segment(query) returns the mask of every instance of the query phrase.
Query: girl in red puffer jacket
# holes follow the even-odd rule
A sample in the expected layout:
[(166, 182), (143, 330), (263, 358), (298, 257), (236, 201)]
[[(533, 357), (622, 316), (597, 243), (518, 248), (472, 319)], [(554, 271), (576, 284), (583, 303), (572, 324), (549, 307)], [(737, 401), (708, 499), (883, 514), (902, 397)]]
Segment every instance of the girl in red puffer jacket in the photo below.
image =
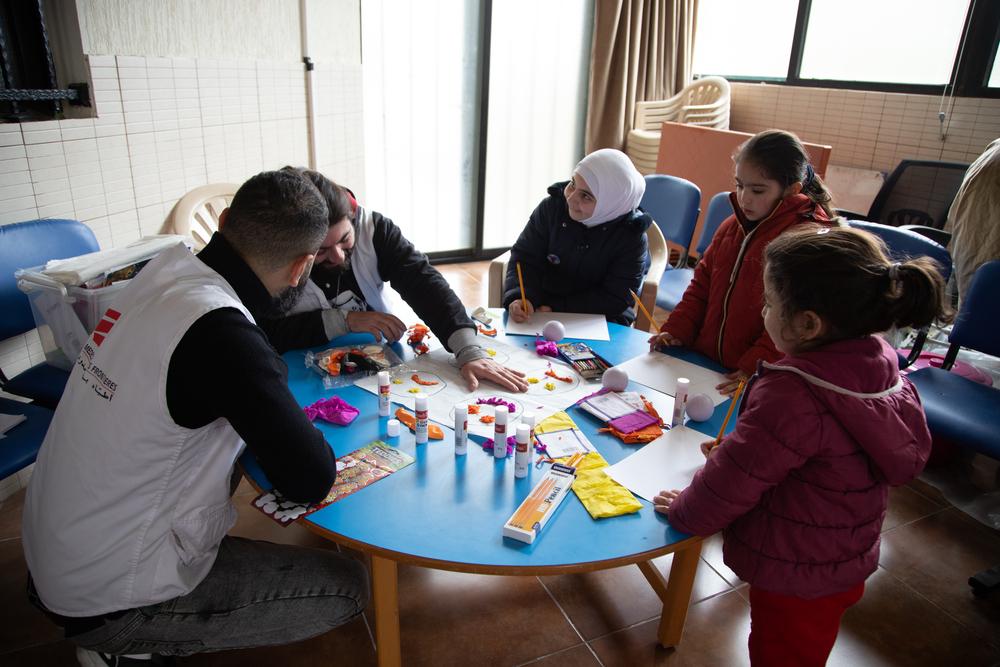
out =
[(809, 226), (782, 234), (766, 248), (764, 324), (778, 350), (787, 355), (776, 363), (762, 362), (748, 385), (737, 426), (716, 448), (711, 440), (702, 446), (708, 460), (685, 491), (663, 491), (653, 500), (656, 510), (666, 514), (674, 528), (702, 536), (723, 530), (725, 563), (750, 586), (751, 626), (749, 646), (752, 665), (823, 665), (832, 649), (843, 612), (861, 598), (865, 579), (876, 569), (889, 486), (907, 483), (921, 471), (929, 455), (931, 439), (918, 395), (908, 380), (899, 374), (896, 352), (877, 333), (895, 326), (923, 326), (945, 313), (943, 281), (930, 258), (891, 263), (877, 237), (855, 229)]
[(661, 345), (682, 345), (694, 349), (733, 371), (718, 388), (721, 393), (730, 394), (740, 382), (754, 372), (759, 360), (774, 361), (781, 357), (765, 331), (761, 314), (763, 291), (763, 251), (769, 242), (787, 230), (811, 222), (829, 224), (833, 216), (831, 196), (819, 176), (814, 173), (804, 148), (796, 135), (780, 130), (769, 130), (757, 134), (742, 144), (734, 156), (736, 192), (730, 196), (735, 214), (723, 222), (696, 267), (691, 283), (659, 334), (650, 339), (651, 349)]

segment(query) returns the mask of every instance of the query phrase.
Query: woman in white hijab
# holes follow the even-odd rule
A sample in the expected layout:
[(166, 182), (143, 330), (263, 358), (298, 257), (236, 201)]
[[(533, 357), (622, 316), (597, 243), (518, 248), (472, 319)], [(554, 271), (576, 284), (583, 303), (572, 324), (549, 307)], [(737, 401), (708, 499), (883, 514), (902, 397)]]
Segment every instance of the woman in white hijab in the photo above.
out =
[[(590, 154), (578, 163), (569, 182), (556, 183), (548, 188), (548, 197), (537, 206), (512, 249), (506, 277), (503, 303), (515, 321), (525, 321), (535, 310), (603, 314), (611, 321), (629, 325), (634, 318), (629, 290), (638, 290), (648, 262), (645, 230), (653, 220), (638, 208), (645, 189), (645, 181), (625, 154), (613, 149), (601, 149)], [(517, 273), (517, 263), (521, 266), (525, 297), (523, 301)]]

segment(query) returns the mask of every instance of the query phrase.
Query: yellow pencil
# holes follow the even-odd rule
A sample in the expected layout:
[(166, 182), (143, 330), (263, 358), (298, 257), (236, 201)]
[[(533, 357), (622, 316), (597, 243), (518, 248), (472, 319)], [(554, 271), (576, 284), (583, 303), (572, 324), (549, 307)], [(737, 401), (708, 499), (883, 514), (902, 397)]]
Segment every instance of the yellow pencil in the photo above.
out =
[(715, 441), (714, 446), (718, 446), (724, 434), (729, 421), (739, 400), (741, 394), (748, 380), (742, 379), (739, 384), (731, 399), (731, 403)]
[(520, 262), (516, 262), (516, 269), (518, 277), (521, 296), (522, 306), (522, 310), (525, 310), (527, 302), (526, 298), (522, 273)]
[(658, 332), (661, 329), (657, 323), (642, 303), (637, 293), (630, 289), (631, 296), (632, 295), (636, 302), (637, 306), (641, 311), (647, 318), (651, 324), (653, 324), (656, 331)]

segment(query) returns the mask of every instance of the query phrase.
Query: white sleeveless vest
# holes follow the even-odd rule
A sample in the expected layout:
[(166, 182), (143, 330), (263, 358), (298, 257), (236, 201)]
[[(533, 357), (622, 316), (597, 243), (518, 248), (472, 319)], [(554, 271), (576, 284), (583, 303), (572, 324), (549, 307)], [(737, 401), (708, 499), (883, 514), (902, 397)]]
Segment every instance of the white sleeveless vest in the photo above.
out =
[(254, 322), (228, 282), (196, 258), (181, 244), (154, 259), (115, 300), (80, 353), (42, 447), (27, 493), (23, 516), (23, 543), (27, 563), (42, 601), (52, 611), (65, 616), (91, 616), (165, 601), (188, 593), (206, 576), (214, 562), (220, 541), (237, 520), (229, 495), (230, 474), (245, 444), (224, 418), (192, 431), (173, 422), (166, 404), (166, 380), (170, 359), (181, 338), (199, 317), (221, 307), (235, 307)]

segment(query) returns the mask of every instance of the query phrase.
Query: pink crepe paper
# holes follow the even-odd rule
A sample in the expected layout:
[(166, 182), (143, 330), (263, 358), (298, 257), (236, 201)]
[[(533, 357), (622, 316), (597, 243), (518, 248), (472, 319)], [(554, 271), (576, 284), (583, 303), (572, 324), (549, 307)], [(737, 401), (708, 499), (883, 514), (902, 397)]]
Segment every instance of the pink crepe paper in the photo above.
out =
[(478, 398), (476, 402), (479, 404), (498, 406), (502, 405), (508, 408), (509, 413), (514, 414), (516, 411), (516, 405), (512, 402), (507, 401), (499, 397), (493, 396), (494, 397), (482, 398)]
[(359, 414), (359, 410), (338, 397), (334, 396), (329, 398), (321, 399), (311, 405), (304, 408), (304, 411), (311, 422), (318, 418), (331, 423), (346, 426), (355, 420)]
[[(516, 440), (515, 436), (507, 436), (507, 451), (506, 456), (510, 457), (514, 451), (516, 444)], [(484, 441), (482, 445), (484, 451), (493, 452), (494, 444), (494, 439), (490, 438)]]
[(536, 338), (535, 345), (536, 349), (536, 353), (540, 356), (559, 357), (559, 351), (555, 342)]

